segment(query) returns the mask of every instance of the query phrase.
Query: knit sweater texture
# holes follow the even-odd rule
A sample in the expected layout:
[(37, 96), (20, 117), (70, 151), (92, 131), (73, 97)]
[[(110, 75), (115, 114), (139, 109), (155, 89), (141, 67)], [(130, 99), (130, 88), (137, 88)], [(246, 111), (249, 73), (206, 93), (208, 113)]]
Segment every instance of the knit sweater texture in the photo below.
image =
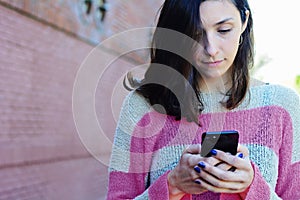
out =
[[(249, 150), (249, 155), (254, 171), (254, 179), (247, 191), (245, 199), (250, 200), (300, 200), (300, 106), (299, 95), (291, 89), (278, 85), (262, 85), (251, 87), (242, 103), (236, 109), (228, 110), (219, 103), (225, 96), (218, 93), (200, 93), (204, 102), (204, 109), (199, 118), (201, 127), (192, 122), (188, 122), (184, 119), (177, 121), (171, 116), (156, 112), (150, 105), (145, 98), (134, 91), (129, 93), (123, 103), (115, 135), (109, 169), (109, 182), (107, 200), (128, 199), (142, 199), (165, 200), (169, 199), (167, 175), (177, 165), (184, 150), (191, 144), (199, 144), (201, 140), (201, 134), (206, 131), (235, 130), (239, 131), (239, 143), (246, 146)], [(218, 200), (229, 200), (240, 199), (244, 195), (206, 192), (198, 195), (187, 194), (181, 199)]]

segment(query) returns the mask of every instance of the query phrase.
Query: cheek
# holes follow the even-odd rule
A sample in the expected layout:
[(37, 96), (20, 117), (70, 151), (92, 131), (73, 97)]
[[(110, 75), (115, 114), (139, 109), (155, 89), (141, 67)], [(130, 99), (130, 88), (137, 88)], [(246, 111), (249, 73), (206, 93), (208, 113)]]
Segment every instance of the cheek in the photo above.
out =
[(224, 50), (226, 53), (228, 57), (228, 59), (233, 60), (234, 60), (235, 57), (237, 53), (239, 46), (239, 40), (238, 40), (235, 38), (234, 38), (231, 40), (226, 41), (226, 44), (224, 44)]

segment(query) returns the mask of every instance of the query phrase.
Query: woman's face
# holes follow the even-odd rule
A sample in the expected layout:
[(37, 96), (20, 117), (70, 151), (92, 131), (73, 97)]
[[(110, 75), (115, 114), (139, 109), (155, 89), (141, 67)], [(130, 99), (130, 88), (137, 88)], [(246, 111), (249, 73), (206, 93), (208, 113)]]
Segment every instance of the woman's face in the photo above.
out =
[[(240, 37), (246, 27), (247, 21), (243, 27), (241, 20), (240, 14), (235, 5), (229, 0), (208, 0), (200, 4), (200, 18), (204, 32), (194, 55), (195, 66), (203, 78), (207, 81), (222, 77), (226, 80), (230, 80), (230, 70), (238, 50)], [(248, 19), (248, 13), (246, 13), (247, 17)]]

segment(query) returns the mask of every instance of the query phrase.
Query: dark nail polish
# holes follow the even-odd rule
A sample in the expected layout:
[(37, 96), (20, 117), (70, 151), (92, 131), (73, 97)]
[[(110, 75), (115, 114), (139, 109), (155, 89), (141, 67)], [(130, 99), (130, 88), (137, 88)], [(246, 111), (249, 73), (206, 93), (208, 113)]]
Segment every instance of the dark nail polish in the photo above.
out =
[(197, 166), (195, 166), (194, 169), (197, 173), (200, 173), (200, 168)]
[(205, 168), (205, 164), (203, 162), (199, 162), (198, 165), (199, 167), (204, 168)]
[(217, 155), (217, 151), (214, 149), (213, 148), (210, 152), (213, 156)]
[(193, 181), (195, 182), (195, 183), (200, 185), (202, 183), (198, 180)]
[(241, 153), (237, 156), (240, 158), (243, 158), (243, 153)]

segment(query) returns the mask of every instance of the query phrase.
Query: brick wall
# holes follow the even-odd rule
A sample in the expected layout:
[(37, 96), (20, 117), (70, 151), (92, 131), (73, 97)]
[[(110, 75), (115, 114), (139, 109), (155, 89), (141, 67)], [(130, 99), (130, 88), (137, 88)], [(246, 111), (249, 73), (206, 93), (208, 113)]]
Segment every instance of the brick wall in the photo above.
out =
[[(108, 1), (110, 6), (103, 23), (97, 24), (91, 14), (82, 18), (78, 10), (78, 4), (82, 1), (64, 0), (0, 0), (0, 199), (104, 199), (107, 188), (107, 160), (111, 149), (102, 149), (105, 145), (100, 142), (96, 148), (96, 154), (106, 158), (106, 162), (102, 162), (96, 159), (89, 153), (77, 132), (73, 119), (72, 102), (72, 94), (75, 78), (80, 66), (94, 48), (96, 44), (116, 34), (129, 29), (153, 25), (156, 12), (163, 1), (157, 0), (127, 0), (114, 0)], [(127, 93), (121, 86), (122, 77), (129, 70), (145, 61), (145, 51), (129, 53), (120, 57), (107, 68), (106, 72), (99, 80), (96, 92), (96, 112), (107, 138), (112, 141), (115, 126), (122, 100)], [(107, 49), (100, 49), (102, 56), (109, 57), (115, 57), (122, 49), (122, 43), (113, 43)]]

